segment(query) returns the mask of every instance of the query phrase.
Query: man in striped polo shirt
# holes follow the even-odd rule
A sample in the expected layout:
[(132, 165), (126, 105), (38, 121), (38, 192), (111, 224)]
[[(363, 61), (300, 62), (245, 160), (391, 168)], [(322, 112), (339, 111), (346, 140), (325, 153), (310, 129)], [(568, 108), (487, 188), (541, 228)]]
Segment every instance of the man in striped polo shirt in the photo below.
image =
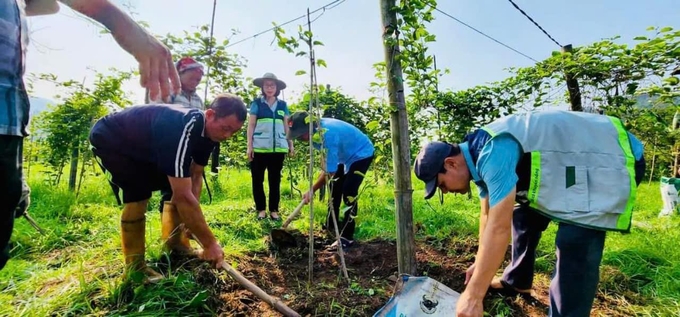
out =
[(98, 161), (110, 176), (110, 181), (122, 189), (124, 206), (121, 218), (121, 232), (122, 246), (127, 271), (133, 270), (145, 273), (148, 281), (154, 282), (161, 278), (159, 274), (146, 267), (144, 259), (145, 247), (145, 214), (152, 192), (158, 190), (172, 190), (172, 200), (165, 203), (162, 219), (162, 238), (165, 242), (165, 248), (170, 251), (188, 254), (195, 254), (180, 226), (182, 223), (194, 234), (203, 247), (200, 257), (216, 266), (223, 261), (223, 252), (221, 247), (205, 221), (199, 202), (203, 170), (214, 147), (232, 136), (242, 128), (247, 112), (244, 102), (236, 95), (224, 94), (217, 97), (206, 111), (184, 107), (180, 105), (160, 104), (133, 106), (104, 117), (95, 124), (90, 134), (90, 141)]

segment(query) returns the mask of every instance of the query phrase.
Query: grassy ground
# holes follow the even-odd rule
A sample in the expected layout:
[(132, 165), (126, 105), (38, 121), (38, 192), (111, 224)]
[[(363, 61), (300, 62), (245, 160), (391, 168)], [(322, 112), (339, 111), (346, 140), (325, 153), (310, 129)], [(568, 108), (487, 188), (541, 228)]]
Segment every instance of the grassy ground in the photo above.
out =
[[(33, 192), (30, 213), (48, 233), (43, 237), (23, 219), (18, 219), (15, 227), (13, 257), (4, 270), (0, 271), (0, 315), (25, 316), (73, 315), (190, 315), (216, 313), (208, 303), (211, 295), (192, 271), (173, 268), (168, 279), (159, 285), (134, 287), (121, 281), (122, 257), (119, 248), (119, 208), (103, 178), (93, 176), (86, 179), (77, 198), (64, 188), (51, 186), (42, 179), (38, 168), (33, 167), (29, 180)], [(598, 298), (641, 316), (678, 316), (680, 312), (680, 217), (658, 218), (661, 202), (657, 183), (645, 184), (640, 187), (634, 215), (635, 223), (632, 235), (609, 234), (604, 254)], [(213, 203), (203, 205), (206, 218), (233, 264), (240, 258), (267, 249), (265, 238), (271, 228), (271, 223), (257, 222), (252, 208), (249, 175), (244, 171), (226, 170), (221, 173), (217, 183), (213, 184)], [(478, 201), (474, 198), (447, 195), (442, 206), (434, 199), (429, 204), (422, 199), (422, 185), (414, 182), (414, 220), (419, 241), (439, 241), (455, 239), (474, 241), (477, 230)], [(393, 187), (368, 180), (367, 189), (361, 196), (357, 238), (363, 240), (378, 238), (393, 240), (395, 236)], [(152, 265), (162, 266), (165, 262), (160, 243), (160, 217), (157, 210), (158, 194), (151, 199), (147, 219), (147, 258)], [(537, 265), (537, 285), (546, 290), (555, 258), (554, 251), (555, 225), (550, 225), (541, 242)], [(288, 183), (284, 178), (282, 208), (284, 216), (294, 208), (299, 200), (291, 198)], [(496, 315), (510, 315), (512, 309), (500, 299), (490, 310)], [(291, 225), (305, 233), (308, 229), (306, 207), (302, 216)], [(324, 217), (323, 203), (315, 203), (316, 220)], [(339, 305), (338, 311), (352, 308)], [(203, 201), (208, 202), (204, 190)]]

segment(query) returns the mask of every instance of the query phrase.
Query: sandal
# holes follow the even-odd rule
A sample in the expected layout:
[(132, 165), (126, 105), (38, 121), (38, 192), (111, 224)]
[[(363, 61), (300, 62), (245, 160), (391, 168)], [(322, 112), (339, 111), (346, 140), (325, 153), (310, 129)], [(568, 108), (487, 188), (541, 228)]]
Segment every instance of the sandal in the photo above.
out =
[[(281, 221), (282, 219), (278, 216), (278, 212), (276, 211), (272, 211), (274, 212), (270, 212), (270, 218), (275, 221)], [(276, 213), (277, 214), (276, 216), (272, 215)]]
[(259, 211), (261, 212), (258, 212), (257, 220), (265, 220), (267, 218), (266, 215), (267, 214), (263, 215), (261, 214), (265, 212), (263, 211)]
[[(507, 282), (499, 278), (494, 278), (491, 283), (488, 289), (488, 293), (494, 293), (509, 297), (514, 297), (518, 295), (527, 296), (531, 296), (531, 289), (527, 289), (525, 290), (516, 288), (511, 285)], [(493, 284), (497, 284), (500, 283), (500, 287), (494, 287)]]
[[(340, 240), (343, 250), (344, 251), (345, 251), (354, 245), (354, 240), (350, 240), (343, 237), (341, 237)], [(338, 244), (336, 240), (334, 243), (329, 246), (329, 250), (332, 251), (337, 251), (337, 246)]]

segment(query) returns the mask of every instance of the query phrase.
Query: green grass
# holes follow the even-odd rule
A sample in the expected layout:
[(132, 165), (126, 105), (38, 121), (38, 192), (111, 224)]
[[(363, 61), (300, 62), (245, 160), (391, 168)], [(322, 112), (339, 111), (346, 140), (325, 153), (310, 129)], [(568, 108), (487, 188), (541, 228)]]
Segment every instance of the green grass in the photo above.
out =
[[(184, 315), (211, 314), (206, 303), (210, 295), (198, 285), (196, 276), (181, 270), (158, 285), (133, 287), (123, 283), (120, 277), (123, 267), (120, 250), (119, 225), (120, 208), (101, 176), (87, 178), (77, 198), (63, 186), (55, 187), (45, 182), (38, 167), (33, 166), (29, 180), (32, 190), (32, 203), (29, 212), (47, 233), (43, 237), (23, 219), (17, 219), (13, 239), (15, 245), (12, 258), (5, 269), (0, 272), (0, 315), (25, 316), (68, 315)], [(680, 217), (657, 218), (661, 204), (658, 183), (640, 185), (634, 216), (635, 224), (632, 234), (608, 234), (603, 261), (600, 290), (609, 296), (625, 296), (622, 301), (640, 315), (667, 316), (680, 314)], [(250, 178), (247, 172), (227, 169), (221, 172), (217, 182), (211, 184), (213, 203), (207, 205), (207, 194), (202, 197), (204, 212), (211, 227), (229, 256), (266, 249), (265, 238), (272, 224), (256, 222), (250, 190)], [(431, 236), (443, 239), (455, 237), (467, 238), (476, 236), (478, 220), (478, 199), (447, 195), (442, 206), (435, 198), (428, 204), (422, 197), (422, 184), (414, 181), (414, 223), (418, 230), (418, 237)], [(376, 183), (369, 171), (366, 191), (361, 195), (357, 239), (383, 238), (395, 239), (394, 198), (392, 184)], [(158, 193), (150, 201), (147, 216), (147, 261), (161, 263), (160, 216), (157, 210)], [(551, 223), (540, 244), (537, 271), (549, 275), (555, 262), (554, 243), (556, 226)], [(298, 198), (291, 198), (288, 182), (285, 178), (282, 183), (282, 208), (284, 218), (298, 204)], [(302, 216), (290, 225), (304, 232), (308, 231), (308, 208), (304, 208)], [(315, 216), (317, 226), (325, 217), (324, 203), (315, 200)], [(351, 307), (335, 307), (334, 311), (351, 311)], [(499, 302), (496, 311), (504, 311), (503, 303)]]

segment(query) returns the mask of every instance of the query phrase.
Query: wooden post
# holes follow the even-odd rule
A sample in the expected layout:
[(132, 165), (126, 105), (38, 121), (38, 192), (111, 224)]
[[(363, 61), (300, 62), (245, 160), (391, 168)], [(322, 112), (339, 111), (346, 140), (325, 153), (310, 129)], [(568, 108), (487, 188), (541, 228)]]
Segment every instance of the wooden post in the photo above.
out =
[(392, 9), (395, 5), (395, 0), (381, 0), (381, 11), (383, 27), (383, 39), (386, 68), (386, 74), (391, 116), (390, 120), (394, 173), (397, 243), (398, 263), (399, 274), (416, 274), (415, 248), (415, 239), (413, 230), (412, 197), (410, 155), (409, 125), (405, 103), (402, 72), (399, 56), (398, 34), (396, 14)]
[(651, 183), (654, 173), (653, 175), (655, 167), (656, 151), (656, 144), (654, 144), (653, 150), (652, 155), (653, 153), (652, 160), (651, 169), (648, 184), (652, 184)]
[[(570, 99), (570, 111), (583, 111), (582, 104), (581, 95), (579, 86), (578, 82), (574, 77), (572, 73), (565, 73), (565, 77)], [(569, 44), (562, 47), (562, 53), (572, 53), (572, 46), (573, 45)]]

